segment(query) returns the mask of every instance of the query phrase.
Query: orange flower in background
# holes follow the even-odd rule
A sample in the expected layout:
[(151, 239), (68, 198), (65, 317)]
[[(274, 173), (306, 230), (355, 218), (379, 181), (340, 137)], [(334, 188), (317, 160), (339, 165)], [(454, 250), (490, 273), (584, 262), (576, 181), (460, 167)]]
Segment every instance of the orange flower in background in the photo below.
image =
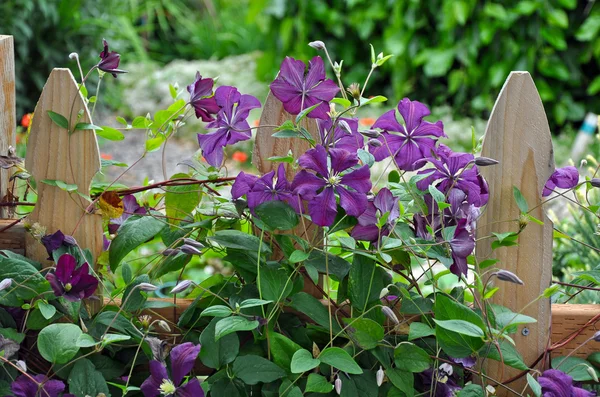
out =
[(112, 160), (113, 158), (113, 156), (109, 154), (103, 153), (102, 152), (101, 157), (102, 159), (107, 160)]
[(253, 127), (258, 127), (259, 125), (259, 120), (254, 120), (252, 123)]
[(25, 128), (29, 128), (33, 115), (33, 113), (24, 114), (21, 120), (21, 125)]
[(360, 125), (365, 126), (371, 126), (374, 124), (376, 120), (373, 118), (366, 117), (364, 118), (360, 118), (359, 121)]
[(237, 151), (233, 153), (232, 158), (235, 161), (242, 163), (246, 162), (248, 159), (248, 155), (245, 153), (241, 151)]

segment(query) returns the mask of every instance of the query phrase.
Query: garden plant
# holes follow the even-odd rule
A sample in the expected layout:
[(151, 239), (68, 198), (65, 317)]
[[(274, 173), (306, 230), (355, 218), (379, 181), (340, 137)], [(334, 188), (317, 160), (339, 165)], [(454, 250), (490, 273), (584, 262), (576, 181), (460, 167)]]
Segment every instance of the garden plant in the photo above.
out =
[[(516, 246), (530, 223), (540, 223), (517, 187), (513, 195), (521, 213), (510, 233), (477, 234), (477, 221), (488, 201), (488, 185), (479, 170), (499, 164), (495, 159), (477, 156), (480, 144), (474, 139), (472, 153), (455, 152), (440, 140), (447, 138), (442, 122), (428, 121), (429, 109), (416, 99), (403, 98), (367, 128), (360, 128), (355, 114), (362, 107), (388, 101), (368, 91), (370, 77), (393, 56), (371, 51), (370, 70), (363, 83), (344, 82), (343, 61), (335, 61), (322, 41), (309, 43), (317, 54), (308, 63), (286, 56), (269, 90), (290, 116), (280, 124), (252, 127), (248, 121), (251, 110), (262, 108), (259, 100), (200, 72), (184, 91), (171, 86), (172, 106), (129, 121), (119, 117), (120, 127), (101, 127), (52, 111), (32, 116), (47, 118), (73, 136), (93, 131), (104, 138), (118, 140), (137, 129), (147, 134), (145, 152), (170, 149), (167, 143), (190, 117), (202, 120), (208, 132), (198, 135), (198, 155), (184, 161), (190, 171), (139, 187), (121, 186), (119, 179), (92, 187), (91, 194), (64, 180), (32, 180), (14, 155), (2, 159), (24, 183), (22, 202), (29, 200), (43, 184), (67, 191), (77, 206), (84, 197), (86, 213), (100, 211), (104, 223), (104, 251), (97, 257), (74, 239), (74, 230), (49, 230), (39, 223), (27, 224), (29, 232), (47, 251), (48, 259), (42, 264), (7, 250), (0, 255), (1, 395), (22, 397), (93, 396), (321, 396), (483, 396), (502, 395), (560, 397), (596, 395), (578, 382), (598, 380), (599, 357), (554, 356), (551, 370), (523, 360), (512, 339), (521, 325), (537, 322), (532, 317), (491, 302), (498, 290), (511, 283), (527, 289), (522, 280), (492, 257), (479, 261), (473, 254), (477, 238), (491, 241), (492, 249)], [(307, 149), (268, 159), (275, 165), (269, 173), (229, 175), (224, 148), (251, 139), (256, 128), (272, 128), (276, 139), (298, 140)], [(542, 193), (546, 202), (566, 197), (597, 218), (598, 204), (586, 193), (600, 186), (595, 174), (581, 182), (577, 168), (571, 166), (555, 170)], [(79, 89), (94, 112), (102, 82), (126, 71), (119, 69), (120, 56), (104, 40), (99, 62), (80, 78)], [(183, 278), (186, 267), (204, 255), (218, 256), (231, 271), (201, 280)], [(490, 360), (521, 371), (515, 378), (527, 379), (518, 390), (506, 378), (492, 378), (485, 369)], [(178, 297), (194, 299), (175, 322), (159, 314), (176, 305)], [(165, 276), (177, 278), (169, 300), (153, 299)], [(554, 296), (562, 287), (554, 283), (529, 304)], [(99, 72), (96, 94), (89, 97), (86, 80)], [(136, 166), (106, 160), (103, 166), (123, 166), (125, 174)], [(81, 68), (87, 61), (74, 52), (70, 57)], [(600, 343), (599, 332), (585, 343)], [(583, 272), (592, 281), (598, 270)], [(583, 193), (570, 199), (570, 189)]]

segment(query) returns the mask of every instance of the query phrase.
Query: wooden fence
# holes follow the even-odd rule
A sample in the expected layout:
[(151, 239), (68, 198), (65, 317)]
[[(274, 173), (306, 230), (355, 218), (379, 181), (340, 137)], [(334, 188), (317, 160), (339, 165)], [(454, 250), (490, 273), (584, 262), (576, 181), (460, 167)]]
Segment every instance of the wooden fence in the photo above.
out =
[[(513, 198), (513, 186), (518, 187), (532, 208), (540, 203), (542, 187), (554, 169), (553, 149), (549, 127), (542, 103), (530, 74), (526, 72), (511, 72), (497, 100), (488, 123), (483, 148), (483, 155), (500, 161), (499, 165), (481, 170), (490, 185), (490, 199), (479, 222), (479, 233), (516, 231), (517, 222), (498, 222), (518, 218), (519, 211)], [(78, 91), (77, 83), (68, 69), (53, 69), (35, 110), (25, 164), (36, 180), (55, 179), (77, 184), (79, 191), (88, 191), (93, 176), (100, 168), (98, 145), (94, 131), (80, 131), (72, 136), (51, 122), (47, 114), (48, 110), (76, 118), (83, 108), (80, 122), (89, 122), (90, 118), (86, 105)], [(553, 355), (563, 355), (587, 340), (597, 329), (600, 318), (600, 305), (551, 305), (548, 298), (528, 307), (524, 313), (539, 320), (520, 328), (514, 339), (527, 364), (539, 362), (538, 366), (547, 366), (549, 361), (544, 352), (551, 346)], [(543, 226), (531, 222), (519, 239), (519, 245), (494, 251), (502, 267), (515, 273), (525, 282), (524, 286), (504, 283), (493, 301), (516, 312), (540, 295), (551, 284), (552, 266), (552, 224), (540, 206), (531, 214), (545, 222)], [(81, 246), (91, 249), (96, 257), (101, 250), (102, 224), (100, 215), (86, 211), (85, 199), (74, 203), (72, 197), (58, 188), (38, 183), (38, 202), (27, 223), (39, 222), (50, 233), (60, 229), (67, 234), (76, 229), (75, 237)], [(0, 36), (0, 155), (7, 155), (10, 146), (15, 146), (15, 107), (13, 41), (12, 36)], [(25, 233), (22, 223), (12, 219), (0, 219), (0, 249), (11, 249), (43, 263), (47, 262), (45, 250)], [(289, 149), (303, 144), (296, 141), (271, 138), (271, 128), (263, 127), (258, 129), (254, 156), (257, 167), (263, 172), (273, 165), (265, 159), (277, 155), (286, 155)], [(268, 97), (260, 125), (278, 124), (290, 117), (274, 97)], [(1, 169), (0, 174), (0, 194), (2, 204), (13, 201), (9, 182), (10, 170)], [(158, 314), (174, 321), (191, 302), (179, 299), (177, 307), (157, 310)], [(517, 372), (489, 364), (488, 373), (494, 379), (508, 379)], [(489, 239), (477, 242), (476, 253), (479, 258), (486, 258), (491, 252)], [(592, 343), (576, 351), (575, 356), (585, 357), (596, 348)], [(8, 206), (0, 206), (2, 218), (9, 216)], [(315, 125), (306, 124), (310, 132), (316, 132)], [(76, 98), (76, 106), (71, 105)]]

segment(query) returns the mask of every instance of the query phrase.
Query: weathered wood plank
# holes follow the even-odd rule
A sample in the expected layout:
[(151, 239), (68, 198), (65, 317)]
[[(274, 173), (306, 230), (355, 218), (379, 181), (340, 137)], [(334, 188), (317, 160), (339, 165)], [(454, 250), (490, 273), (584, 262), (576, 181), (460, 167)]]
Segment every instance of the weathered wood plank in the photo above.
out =
[[(500, 259), (499, 266), (516, 274), (525, 282), (524, 286), (504, 283), (493, 299), (494, 303), (501, 304), (517, 312), (535, 300), (550, 285), (552, 273), (552, 224), (540, 205), (542, 188), (554, 169), (552, 142), (548, 123), (541, 100), (530, 74), (526, 72), (512, 72), (506, 81), (494, 106), (486, 131), (482, 152), (482, 156), (493, 158), (501, 162), (496, 166), (483, 168), (482, 173), (489, 183), (490, 196), (488, 204), (478, 222), (478, 238), (488, 236), (492, 232), (519, 231), (518, 219), (520, 212), (513, 195), (513, 186), (519, 187), (530, 208), (537, 207), (530, 214), (544, 222), (543, 226), (530, 222), (519, 238), (519, 246), (491, 250), (491, 239), (480, 240), (475, 249), (479, 261), (491, 257)], [(551, 318), (550, 299), (542, 299), (527, 307), (523, 313), (537, 319), (537, 324), (527, 324), (527, 332), (522, 325), (514, 338), (517, 349), (523, 356), (525, 363), (532, 363), (547, 348)], [(494, 379), (507, 379), (519, 372), (506, 366), (502, 366), (491, 360), (486, 360), (487, 372)], [(512, 385), (520, 391), (524, 385), (523, 380)]]
[[(16, 147), (16, 133), (15, 135), (16, 123), (15, 90), (15, 75), (14, 48), (13, 37), (0, 35), (0, 155), (7, 155), (10, 147)], [(0, 201), (2, 201), (7, 194), (9, 184), (10, 170), (0, 169)], [(8, 207), (2, 207), (0, 210), (0, 218), (7, 218), (13, 211)]]
[(570, 337), (577, 332), (583, 327), (587, 325), (582, 331), (565, 345), (552, 351), (552, 357), (564, 356), (568, 354), (576, 348), (580, 347), (573, 355), (578, 357), (585, 358), (590, 354), (599, 350), (598, 343), (593, 341), (581, 346), (586, 341), (596, 333), (600, 328), (600, 305), (586, 304), (579, 304), (575, 305), (565, 304), (552, 304), (552, 323), (551, 336), (552, 344), (556, 344)]
[[(91, 123), (89, 112), (74, 78), (69, 69), (54, 69), (51, 74), (44, 88), (34, 113), (25, 164), (28, 170), (37, 182), (38, 203), (27, 219), (30, 224), (37, 223), (46, 228), (47, 234), (60, 230), (66, 234), (73, 235), (81, 247), (90, 249), (96, 259), (102, 251), (102, 216), (85, 211), (90, 203), (76, 193), (69, 193), (58, 188), (41, 182), (45, 179), (58, 180), (77, 185), (79, 192), (88, 195), (93, 176), (100, 170), (100, 157), (96, 135), (93, 130), (79, 130), (70, 135), (67, 130), (55, 124), (48, 115), (49, 110), (70, 118), (71, 125), (78, 123)], [(46, 249), (31, 236), (27, 234), (26, 241), (27, 256), (48, 266)]]

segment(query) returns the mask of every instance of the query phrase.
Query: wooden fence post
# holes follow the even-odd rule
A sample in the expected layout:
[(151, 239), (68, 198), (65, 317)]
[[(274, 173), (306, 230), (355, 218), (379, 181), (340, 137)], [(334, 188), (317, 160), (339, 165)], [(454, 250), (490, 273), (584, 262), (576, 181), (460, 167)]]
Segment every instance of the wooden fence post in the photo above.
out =
[[(77, 123), (91, 123), (89, 111), (79, 90), (78, 85), (69, 69), (54, 69), (50, 74), (34, 112), (25, 163), (26, 167), (36, 181), (37, 185), (38, 202), (28, 219), (29, 224), (37, 223), (46, 229), (46, 233), (53, 233), (60, 230), (65, 234), (74, 236), (80, 247), (90, 249), (96, 261), (101, 252), (103, 231), (101, 215), (86, 212), (90, 203), (75, 192), (69, 192), (42, 182), (44, 180), (57, 180), (77, 185), (77, 191), (88, 196), (91, 182), (94, 176), (100, 169), (100, 156), (96, 135), (93, 130), (76, 130), (72, 134), (52, 121), (47, 112), (52, 111), (70, 119), (71, 127)], [(50, 265), (45, 248), (29, 234), (26, 237), (26, 248), (27, 256), (46, 265)]]
[[(0, 155), (7, 155), (10, 147), (16, 147), (16, 134), (15, 136), (16, 122), (15, 91), (15, 75), (14, 48), (13, 37), (0, 35)], [(10, 170), (0, 169), (0, 202), (3, 202), (8, 192), (9, 184)], [(8, 218), (13, 211), (8, 207), (0, 207), (0, 218)]]
[[(497, 99), (487, 126), (481, 155), (498, 160), (501, 164), (491, 167), (482, 167), (481, 171), (489, 184), (490, 195), (488, 204), (478, 222), (478, 238), (487, 236), (494, 232), (502, 233), (519, 230), (518, 220), (520, 212), (513, 195), (513, 186), (519, 188), (532, 211), (531, 215), (544, 222), (543, 226), (530, 222), (519, 236), (518, 246), (501, 248), (491, 252), (491, 239), (479, 240), (476, 246), (476, 254), (479, 261), (492, 257), (499, 259), (498, 267), (516, 273), (524, 282), (524, 286), (504, 282), (493, 299), (493, 303), (502, 304), (516, 313), (538, 298), (550, 284), (552, 273), (552, 251), (553, 225), (540, 206), (543, 187), (554, 169), (552, 142), (548, 123), (540, 97), (529, 72), (511, 72)], [(521, 326), (513, 337), (525, 363), (530, 366), (546, 349), (549, 343), (551, 316), (550, 299), (541, 299), (528, 306), (523, 313), (537, 319), (537, 323)], [(487, 359), (485, 370), (490, 377), (500, 381), (506, 380), (521, 372)], [(523, 378), (509, 385), (520, 392), (527, 381)], [(506, 395), (502, 388), (497, 388), (501, 395)]]

